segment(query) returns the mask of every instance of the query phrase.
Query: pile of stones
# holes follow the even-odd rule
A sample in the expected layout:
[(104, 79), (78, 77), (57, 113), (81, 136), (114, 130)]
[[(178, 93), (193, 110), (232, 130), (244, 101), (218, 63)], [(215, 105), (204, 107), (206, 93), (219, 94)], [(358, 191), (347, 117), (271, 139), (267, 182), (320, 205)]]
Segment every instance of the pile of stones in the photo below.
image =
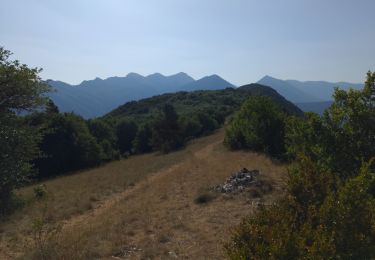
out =
[(247, 187), (257, 182), (257, 177), (259, 174), (259, 170), (249, 170), (245, 168), (244, 168), (239, 171), (231, 175), (226, 181), (223, 185), (219, 185), (215, 187), (215, 190), (219, 192), (226, 193), (241, 192)]

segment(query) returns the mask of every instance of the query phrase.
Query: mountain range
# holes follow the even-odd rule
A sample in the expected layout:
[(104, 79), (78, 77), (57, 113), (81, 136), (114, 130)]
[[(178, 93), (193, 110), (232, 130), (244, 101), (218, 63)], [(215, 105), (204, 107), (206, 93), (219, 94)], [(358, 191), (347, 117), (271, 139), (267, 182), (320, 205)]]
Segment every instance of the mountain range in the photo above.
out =
[(179, 91), (209, 90), (218, 89), (222, 89), (235, 86), (216, 75), (207, 76), (197, 80), (194, 79), (185, 73), (181, 72), (170, 76), (165, 76), (159, 73), (155, 73), (147, 76), (143, 76), (136, 73), (130, 73), (124, 77), (112, 77), (105, 79), (96, 78), (93, 80), (88, 80), (84, 81), (78, 85), (71, 85), (61, 81), (47, 80), (47, 83), (55, 90), (48, 95), (62, 112), (74, 112), (86, 118), (91, 118), (101, 116), (127, 102), (149, 97), (165, 93), (171, 93)]
[[(62, 112), (74, 112), (86, 118), (92, 118), (102, 116), (129, 101), (134, 101), (166, 93), (172, 93), (180, 91), (212, 90), (223, 89), (235, 86), (217, 75), (207, 76), (197, 80), (185, 73), (181, 72), (173, 75), (167, 76), (157, 73), (146, 76), (135, 73), (130, 73), (124, 77), (110, 77), (106, 79), (96, 78), (92, 80), (86, 80), (78, 85), (71, 85), (61, 81), (47, 80), (48, 84), (53, 87), (54, 91), (48, 94)], [(333, 101), (332, 95), (336, 86), (347, 91), (349, 88), (358, 89), (363, 88), (363, 84), (340, 82), (335, 83), (323, 81), (308, 81), (286, 80), (277, 79), (270, 76), (265, 76), (256, 83), (271, 87), (288, 100), (297, 105), (301, 110), (315, 112), (321, 114)]]

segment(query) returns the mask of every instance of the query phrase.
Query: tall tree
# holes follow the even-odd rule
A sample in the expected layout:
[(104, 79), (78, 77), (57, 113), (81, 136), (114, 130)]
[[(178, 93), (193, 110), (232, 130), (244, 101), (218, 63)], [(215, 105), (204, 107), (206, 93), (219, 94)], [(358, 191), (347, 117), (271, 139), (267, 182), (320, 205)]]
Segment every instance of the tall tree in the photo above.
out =
[(121, 120), (117, 125), (116, 132), (117, 134), (118, 146), (121, 153), (130, 153), (132, 152), (133, 144), (133, 140), (135, 139), (137, 132), (137, 126), (134, 122), (125, 120)]
[(30, 111), (45, 104), (47, 100), (42, 94), (49, 90), (48, 86), (43, 83), (39, 77), (40, 69), (36, 68), (30, 68), (26, 65), (21, 63), (17, 60), (10, 60), (11, 53), (0, 46), (0, 215), (9, 209), (13, 189), (25, 181), (32, 168), (30, 161), (38, 155), (37, 141), (41, 138), (36, 131), (27, 125), (26, 121), (16, 115), (22, 111)]
[(183, 145), (183, 139), (181, 130), (178, 121), (178, 115), (175, 110), (173, 106), (169, 104), (165, 104), (163, 108), (160, 116), (155, 122), (153, 127), (152, 142), (153, 147), (157, 150), (159, 150), (165, 153), (169, 152), (178, 148)]

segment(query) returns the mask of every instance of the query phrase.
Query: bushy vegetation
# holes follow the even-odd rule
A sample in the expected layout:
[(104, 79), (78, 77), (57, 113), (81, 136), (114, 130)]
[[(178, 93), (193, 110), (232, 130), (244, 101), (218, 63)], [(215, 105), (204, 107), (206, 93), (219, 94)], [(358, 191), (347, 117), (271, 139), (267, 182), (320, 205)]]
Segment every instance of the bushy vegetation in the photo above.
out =
[(375, 99), (375, 73), (368, 72), (367, 79), (364, 89), (360, 91), (350, 90), (348, 92), (336, 89), (334, 96), (335, 101), (322, 117), (312, 114), (307, 114), (305, 118), (289, 118), (286, 127), (286, 137), (287, 151), (294, 161), (289, 170), (289, 176), (287, 186), (287, 193), (282, 200), (270, 207), (262, 207), (255, 216), (245, 219), (235, 232), (232, 239), (226, 247), (229, 256), (233, 259), (369, 259), (375, 258), (375, 176), (374, 172), (375, 142)]
[(34, 161), (34, 165), (38, 172), (38, 177), (49, 177), (53, 175), (64, 173), (82, 168), (94, 166), (100, 163), (103, 158), (101, 157), (104, 153), (95, 138), (90, 132), (87, 123), (80, 117), (71, 113), (59, 114), (61, 113), (35, 113), (26, 118), (38, 127), (43, 127), (43, 138), (39, 145), (41, 152), (41, 156)]
[(260, 152), (263, 152), (275, 157), (280, 157), (285, 153), (284, 142), (284, 119), (287, 115), (284, 114), (279, 106), (273, 102), (270, 98), (261, 96), (259, 97), (251, 97), (243, 104), (240, 110), (236, 113), (231, 121), (226, 128), (226, 133), (225, 142), (231, 149), (249, 149)]

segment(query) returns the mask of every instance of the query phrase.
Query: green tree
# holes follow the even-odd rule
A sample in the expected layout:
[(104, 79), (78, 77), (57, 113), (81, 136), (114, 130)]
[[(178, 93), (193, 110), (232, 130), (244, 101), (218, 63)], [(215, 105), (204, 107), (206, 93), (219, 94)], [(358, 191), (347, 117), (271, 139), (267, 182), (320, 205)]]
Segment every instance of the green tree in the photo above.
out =
[(291, 118), (286, 125), (286, 142), (289, 155), (295, 158), (302, 156), (308, 156), (321, 165), (325, 165), (333, 171), (339, 173), (342, 178), (347, 178), (361, 166), (363, 162), (369, 161), (375, 154), (375, 100), (374, 102), (375, 90), (374, 86), (375, 78), (375, 73), (368, 72), (364, 88), (361, 90), (354, 90), (344, 91), (336, 88), (334, 95), (334, 102), (331, 107), (327, 109), (321, 118), (317, 115), (312, 113), (306, 114), (305, 118)]
[(284, 115), (281, 110), (270, 98), (259, 96), (249, 98), (242, 106), (240, 110), (234, 116), (232, 120), (226, 127), (225, 143), (232, 149), (250, 149), (255, 151), (264, 152), (277, 157), (281, 156), (285, 153), (284, 142)]
[(91, 134), (95, 137), (97, 142), (101, 148), (102, 155), (101, 156), (103, 161), (108, 161), (119, 158), (119, 152), (117, 146), (117, 138), (114, 126), (105, 120), (101, 119), (94, 119), (87, 121), (87, 124)]
[(155, 149), (166, 153), (181, 147), (183, 145), (183, 141), (182, 132), (180, 126), (178, 122), (178, 116), (173, 106), (167, 103), (163, 108), (160, 116), (156, 120), (153, 126), (152, 140), (152, 144)]
[(36, 68), (30, 68), (16, 60), (10, 60), (11, 53), (0, 46), (0, 214), (5, 213), (9, 208), (11, 204), (12, 193), (15, 188), (23, 183), (31, 172), (32, 165), (29, 162), (38, 155), (37, 143), (40, 138), (37, 131), (28, 126), (24, 119), (17, 117), (17, 112), (30, 111), (45, 104), (47, 99), (41, 95), (49, 90), (48, 86), (44, 85), (39, 76), (40, 69)]
[(49, 177), (54, 175), (68, 172), (87, 167), (98, 165), (102, 160), (100, 147), (95, 139), (91, 134), (84, 119), (72, 113), (66, 113), (64, 114), (59, 114), (49, 115), (45, 120), (45, 126), (48, 130), (44, 135), (43, 139), (40, 145), (40, 149), (42, 152), (42, 157), (35, 160), (35, 165), (39, 172), (39, 177)]
[(151, 141), (152, 135), (152, 131), (150, 126), (146, 124), (146, 125), (140, 127), (133, 142), (134, 152), (137, 153), (144, 153), (151, 152), (152, 150)]
[(116, 131), (119, 149), (122, 154), (129, 153), (133, 152), (132, 151), (133, 145), (133, 140), (135, 139), (137, 132), (137, 125), (132, 121), (122, 120), (117, 124)]

